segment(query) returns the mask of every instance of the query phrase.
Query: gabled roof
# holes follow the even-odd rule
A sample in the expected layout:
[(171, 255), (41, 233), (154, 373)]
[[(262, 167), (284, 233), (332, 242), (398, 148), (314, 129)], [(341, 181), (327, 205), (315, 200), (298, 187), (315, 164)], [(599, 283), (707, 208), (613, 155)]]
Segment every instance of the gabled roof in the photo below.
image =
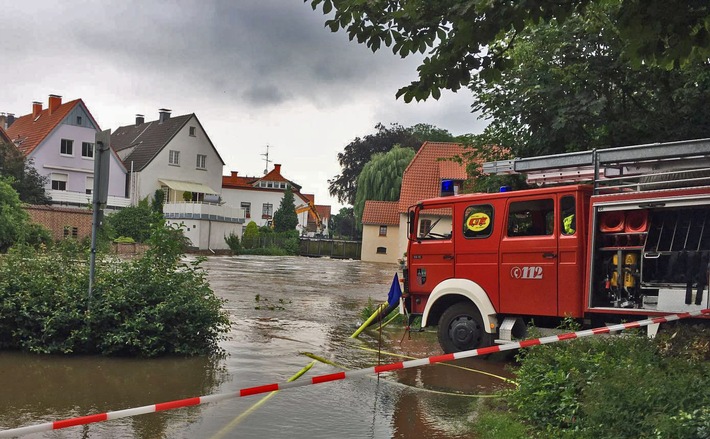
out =
[(331, 206), (329, 205), (315, 205), (316, 210), (321, 218), (324, 220), (331, 217)]
[(121, 126), (111, 134), (111, 146), (118, 152), (128, 149), (134, 148), (123, 160), (129, 170), (132, 161), (134, 171), (139, 172), (145, 168), (185, 125), (193, 116), (196, 120), (223, 165), (224, 162), (209, 138), (195, 114), (191, 113), (181, 116), (169, 117), (161, 123), (157, 120), (135, 125)]
[(287, 179), (281, 175), (280, 170), (281, 165), (278, 165), (268, 173), (262, 177), (238, 176), (238, 172), (232, 171), (230, 176), (222, 176), (222, 188), (233, 189), (238, 189), (260, 191), (277, 191), (281, 192), (284, 190), (280, 188), (269, 188), (257, 187), (256, 184), (260, 181), (285, 182), (290, 184), (295, 195), (299, 196), (306, 202), (309, 200), (303, 199), (304, 195), (300, 194), (301, 186), (292, 181)]
[(404, 172), (402, 182), (398, 207), (398, 212), (406, 212), (408, 208), (423, 199), (438, 197), (441, 195), (441, 180), (445, 179), (466, 180), (466, 164), (450, 160), (445, 160), (457, 156), (461, 157), (465, 151), (461, 144), (445, 142), (425, 142), (416, 154)]
[(291, 183), (291, 182), (282, 176), (280, 172), (280, 165), (276, 165), (272, 170), (262, 177), (257, 180), (274, 181), (283, 182), (287, 182)]
[(364, 207), (362, 223), (366, 225), (399, 225), (398, 201), (379, 201), (367, 200)]
[(60, 105), (50, 114), (50, 108), (43, 109), (35, 119), (32, 113), (17, 118), (14, 122), (7, 130), (8, 135), (22, 153), (26, 156), (32, 153), (35, 149), (60, 123), (77, 105), (82, 105), (87, 114), (99, 131), (98, 125), (81, 99), (77, 99)]
[(11, 144), (12, 143), (9, 136), (7, 134), (3, 128), (3, 127), (0, 126), (0, 142), (9, 143)]

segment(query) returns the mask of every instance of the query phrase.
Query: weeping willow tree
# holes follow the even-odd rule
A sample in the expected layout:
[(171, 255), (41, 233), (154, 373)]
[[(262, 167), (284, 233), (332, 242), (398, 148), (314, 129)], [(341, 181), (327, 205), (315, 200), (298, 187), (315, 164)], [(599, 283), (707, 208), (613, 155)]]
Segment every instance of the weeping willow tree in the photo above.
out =
[(414, 149), (397, 146), (385, 153), (375, 153), (364, 167), (357, 180), (357, 191), (354, 204), (354, 212), (359, 224), (362, 216), (366, 200), (387, 201), (395, 201), (399, 199), (402, 178), (404, 171), (415, 155)]

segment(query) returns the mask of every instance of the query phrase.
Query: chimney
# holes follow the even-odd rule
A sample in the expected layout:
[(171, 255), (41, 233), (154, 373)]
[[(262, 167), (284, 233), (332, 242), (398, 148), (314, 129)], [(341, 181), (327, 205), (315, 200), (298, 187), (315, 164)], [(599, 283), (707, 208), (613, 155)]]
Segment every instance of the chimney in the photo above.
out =
[(32, 104), (32, 115), (33, 119), (35, 119), (39, 116), (42, 111), (42, 103), (35, 100)]
[(49, 112), (50, 116), (62, 103), (62, 97), (58, 95), (51, 94), (49, 97), (48, 104)]
[(143, 124), (145, 120), (144, 117), (144, 115), (140, 114), (136, 114), (136, 117), (135, 122), (136, 126)]
[(163, 108), (164, 109), (159, 109), (159, 123), (161, 124), (165, 121), (169, 119), (170, 117), (171, 110)]
[(281, 164), (274, 164), (274, 166), (276, 173), (280, 174), (281, 166)]
[(236, 178), (238, 174), (238, 171), (231, 171), (231, 178)]
[(14, 123), (15, 119), (15, 117), (13, 113), (7, 113), (6, 126), (6, 128), (8, 128)]

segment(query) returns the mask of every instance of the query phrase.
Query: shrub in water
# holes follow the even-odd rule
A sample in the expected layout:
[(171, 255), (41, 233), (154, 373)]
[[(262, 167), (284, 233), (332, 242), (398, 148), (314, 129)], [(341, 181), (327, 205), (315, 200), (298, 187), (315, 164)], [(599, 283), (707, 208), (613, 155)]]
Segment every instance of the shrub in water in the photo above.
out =
[(96, 276), (91, 303), (87, 299), (88, 277), (88, 252), (72, 247), (70, 239), (51, 252), (38, 252), (28, 247), (17, 247), (0, 261), (0, 347), (42, 353), (92, 353), (152, 357), (167, 354), (200, 355), (220, 352), (217, 341), (229, 330), (229, 318), (221, 306), (223, 301), (216, 296), (207, 283), (206, 274), (200, 266), (203, 258), (191, 263), (181, 262), (183, 245), (182, 232), (160, 224), (154, 228), (150, 241), (150, 248), (143, 257), (130, 261), (105, 261), (97, 263)]

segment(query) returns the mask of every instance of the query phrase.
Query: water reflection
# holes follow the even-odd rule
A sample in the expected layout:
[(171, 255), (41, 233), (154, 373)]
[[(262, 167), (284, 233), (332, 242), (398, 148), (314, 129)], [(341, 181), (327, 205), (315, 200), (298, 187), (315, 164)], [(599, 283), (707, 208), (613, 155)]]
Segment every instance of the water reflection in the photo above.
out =
[[(151, 360), (119, 359), (90, 356), (65, 357), (59, 356), (30, 355), (11, 352), (0, 352), (0, 427), (10, 428), (96, 413), (146, 405), (165, 401), (212, 393), (227, 379), (226, 371), (218, 360), (207, 358), (175, 358)], [(165, 436), (165, 423), (174, 420), (184, 420), (187, 412), (180, 414), (176, 412), (154, 417), (137, 417), (126, 422), (117, 437), (156, 438)], [(97, 424), (85, 428), (84, 433), (95, 433), (105, 427)], [(76, 430), (65, 437), (79, 437)], [(200, 409), (192, 409), (193, 417)]]

